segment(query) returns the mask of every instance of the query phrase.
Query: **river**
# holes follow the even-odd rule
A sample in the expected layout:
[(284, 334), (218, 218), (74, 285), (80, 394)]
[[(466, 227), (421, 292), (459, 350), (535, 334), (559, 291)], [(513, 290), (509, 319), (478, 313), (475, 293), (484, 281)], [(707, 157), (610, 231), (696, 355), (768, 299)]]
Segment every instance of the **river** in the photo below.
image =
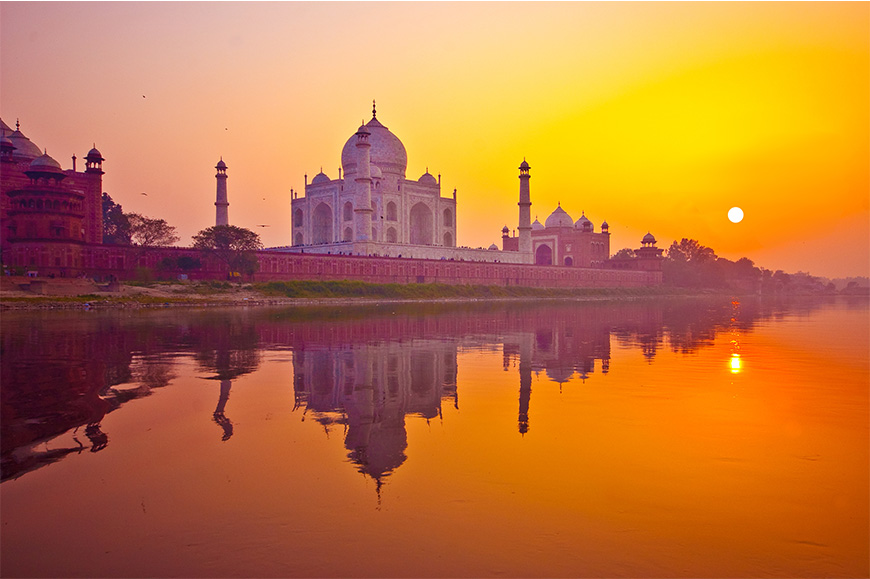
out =
[(775, 301), (748, 299), (691, 298), (613, 302), (551, 302), (264, 308), (14, 312), (3, 313), (0, 358), (2, 407), (1, 574), (5, 577), (489, 577), (865, 577), (870, 575), (870, 404), (870, 320), (867, 298)]

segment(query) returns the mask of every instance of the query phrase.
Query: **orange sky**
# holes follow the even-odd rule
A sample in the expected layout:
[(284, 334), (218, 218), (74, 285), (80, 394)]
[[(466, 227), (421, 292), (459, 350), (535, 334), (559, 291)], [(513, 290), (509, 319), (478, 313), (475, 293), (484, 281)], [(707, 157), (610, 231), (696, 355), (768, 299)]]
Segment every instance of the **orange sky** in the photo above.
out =
[[(335, 179), (342, 146), (378, 100), (378, 118), (403, 141), (408, 152), (408, 178), (416, 179), (427, 169), (442, 176), (443, 194), (458, 188), (458, 244), (476, 247), (499, 241), (502, 225), (517, 226), (518, 165), (525, 156), (532, 167), (532, 214), (543, 222), (559, 201), (575, 220), (583, 209), (598, 227), (606, 218), (612, 233), (611, 250), (637, 245), (648, 229), (664, 248), (680, 237), (694, 238), (732, 260), (746, 255), (762, 266), (834, 277), (870, 273), (870, 3), (208, 3), (48, 3), (0, 4), (0, 115), (11, 126), (20, 118), (22, 131), (67, 168), (95, 143), (105, 158), (104, 189), (127, 210), (166, 219), (188, 244), (193, 233), (214, 223), (215, 165), (221, 155), (228, 164), (230, 223), (258, 230), (267, 246), (290, 244), (290, 194), (321, 169)], [(740, 225), (728, 222), (727, 210), (737, 204), (747, 215)]]

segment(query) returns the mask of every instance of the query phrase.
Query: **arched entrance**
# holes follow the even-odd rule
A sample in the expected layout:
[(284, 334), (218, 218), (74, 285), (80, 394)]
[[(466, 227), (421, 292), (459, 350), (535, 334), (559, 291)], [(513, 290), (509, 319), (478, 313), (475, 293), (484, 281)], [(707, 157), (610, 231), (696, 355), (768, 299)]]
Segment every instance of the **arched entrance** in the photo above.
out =
[(312, 243), (316, 244), (327, 243), (331, 243), (333, 239), (332, 225), (333, 221), (331, 208), (325, 203), (320, 203), (315, 209), (312, 218)]
[(564, 261), (564, 265), (567, 266), (573, 266), (573, 261), (572, 257), (568, 256), (569, 257), (565, 257)]
[(453, 247), (453, 238), (451, 233), (449, 232), (445, 232), (443, 238), (443, 245), (446, 247)]
[(431, 245), (433, 242), (433, 216), (432, 211), (422, 202), (413, 206), (410, 212), (410, 243), (420, 245)]
[(539, 265), (552, 265), (552, 249), (547, 245), (540, 245), (537, 249), (535, 253), (535, 263)]

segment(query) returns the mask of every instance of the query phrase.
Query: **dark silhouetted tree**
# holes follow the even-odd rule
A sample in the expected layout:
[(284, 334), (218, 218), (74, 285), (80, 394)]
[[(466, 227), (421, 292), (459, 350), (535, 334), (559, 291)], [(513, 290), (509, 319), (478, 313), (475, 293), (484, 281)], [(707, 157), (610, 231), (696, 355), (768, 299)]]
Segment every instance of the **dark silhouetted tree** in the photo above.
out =
[(219, 225), (210, 227), (199, 232), (193, 238), (195, 248), (199, 249), (207, 256), (213, 256), (227, 265), (230, 271), (248, 274), (252, 274), (258, 270), (256, 251), (263, 247), (259, 237), (256, 233), (250, 230), (230, 225)]
[(103, 239), (103, 244), (124, 245), (130, 245), (130, 224), (127, 215), (123, 213), (122, 206), (116, 203), (112, 200), (111, 196), (104, 192), (102, 195)]
[(626, 258), (632, 258), (636, 257), (634, 250), (630, 248), (622, 248), (613, 255), (613, 259)]

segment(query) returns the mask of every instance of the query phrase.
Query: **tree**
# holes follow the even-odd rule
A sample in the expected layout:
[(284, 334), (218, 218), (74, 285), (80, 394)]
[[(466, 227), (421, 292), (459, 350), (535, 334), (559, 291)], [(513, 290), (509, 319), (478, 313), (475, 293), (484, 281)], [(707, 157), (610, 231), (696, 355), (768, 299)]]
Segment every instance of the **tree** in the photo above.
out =
[(170, 226), (165, 220), (161, 219), (149, 218), (139, 214), (132, 213), (126, 215), (130, 225), (130, 243), (141, 248), (169, 246), (173, 244), (179, 240), (174, 226)]
[(103, 233), (103, 244), (130, 245), (130, 224), (127, 215), (123, 213), (122, 206), (115, 203), (107, 193), (103, 192), (102, 197)]
[(673, 261), (698, 264), (714, 262), (717, 258), (713, 249), (701, 245), (697, 240), (684, 238), (678, 244), (675, 240), (668, 249), (666, 254), (668, 259)]
[(207, 228), (196, 234), (193, 238), (193, 246), (202, 251), (205, 256), (213, 256), (226, 264), (231, 272), (236, 272), (252, 274), (257, 270), (258, 264), (255, 252), (263, 247), (258, 234), (250, 230), (230, 225), (220, 225)]
[(630, 248), (622, 248), (613, 255), (613, 259), (628, 258), (635, 258), (636, 256), (634, 250)]

